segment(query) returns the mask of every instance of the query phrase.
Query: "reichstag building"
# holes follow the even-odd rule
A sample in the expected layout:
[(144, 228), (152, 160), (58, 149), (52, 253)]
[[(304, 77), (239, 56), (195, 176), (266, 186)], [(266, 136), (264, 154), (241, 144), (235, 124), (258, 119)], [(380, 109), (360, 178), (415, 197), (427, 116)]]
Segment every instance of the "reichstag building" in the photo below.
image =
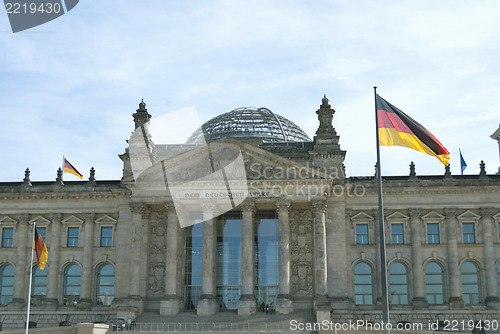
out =
[[(123, 162), (122, 179), (107, 181), (96, 180), (93, 168), (87, 181), (63, 181), (60, 169), (55, 181), (32, 181), (28, 169), (22, 182), (0, 182), (0, 324), (4, 330), (23, 328), (25, 323), (30, 272), (32, 268), (31, 320), (38, 328), (70, 323), (106, 321), (111, 318), (135, 319), (144, 312), (154, 312), (166, 317), (189, 313), (194, 318), (227, 311), (235, 316), (255, 314), (265, 304), (278, 314), (293, 315), (302, 312), (315, 312), (318, 318), (342, 322), (353, 320), (381, 321), (381, 263), (379, 249), (377, 184), (375, 176), (346, 177), (343, 164), (346, 153), (339, 144), (340, 137), (333, 125), (334, 111), (325, 95), (316, 113), (319, 121), (317, 130), (312, 140), (297, 124), (266, 108), (239, 108), (210, 119), (184, 143), (175, 145), (156, 143), (147, 126), (154, 120), (142, 101), (133, 116), (135, 128), (124, 151), (119, 157)], [(449, 319), (482, 321), (499, 318), (500, 252), (500, 174), (487, 174), (482, 163), (476, 175), (452, 175), (448, 167), (439, 175), (417, 175), (411, 165), (409, 176), (383, 176), (384, 203), (390, 314), (392, 322), (424, 322)], [(34, 222), (48, 249), (48, 264), (43, 271), (30, 261), (32, 226)]]

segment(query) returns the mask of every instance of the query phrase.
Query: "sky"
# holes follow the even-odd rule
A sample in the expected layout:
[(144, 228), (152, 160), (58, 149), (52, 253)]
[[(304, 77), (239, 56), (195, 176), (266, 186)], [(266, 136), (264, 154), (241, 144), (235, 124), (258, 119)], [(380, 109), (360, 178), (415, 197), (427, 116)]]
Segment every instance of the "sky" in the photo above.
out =
[[(25, 168), (29, 167), (32, 181), (53, 181), (64, 156), (88, 179), (90, 167), (95, 167), (97, 180), (117, 180), (121, 178), (123, 165), (118, 155), (123, 153), (134, 126), (132, 115), (143, 98), (155, 123), (153, 137), (168, 143), (182, 143), (202, 123), (219, 114), (241, 107), (266, 107), (296, 123), (312, 138), (319, 124), (316, 112), (325, 93), (335, 111), (333, 124), (340, 138), (341, 148), (347, 152), (345, 161), (347, 176), (373, 176), (376, 155), (373, 87), (383, 97), (426, 127), (451, 153), (451, 172), (460, 175), (459, 148), (468, 164), (465, 174), (479, 174), (479, 161), (484, 160), (488, 174), (498, 172), (500, 147), (490, 137), (500, 124), (500, 2), (449, 0), (440, 1), (362, 0), (351, 1), (313, 0), (220, 1), (204, 0), (175, 1), (171, 0), (119, 1), (82, 0), (68, 13), (48, 23), (13, 34), (5, 11), (0, 13), (0, 182), (23, 181)], [(435, 158), (406, 148), (381, 147), (382, 175), (408, 175), (410, 162), (415, 161), (417, 175), (438, 175), (444, 173), (444, 166)], [(64, 180), (79, 180), (75, 176), (65, 173)]]

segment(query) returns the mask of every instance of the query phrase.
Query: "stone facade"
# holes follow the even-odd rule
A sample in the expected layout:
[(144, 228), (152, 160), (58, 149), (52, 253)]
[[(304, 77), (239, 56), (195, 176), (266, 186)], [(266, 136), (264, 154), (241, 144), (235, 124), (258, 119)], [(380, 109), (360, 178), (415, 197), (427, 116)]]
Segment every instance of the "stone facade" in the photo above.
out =
[[(41, 328), (63, 323), (106, 321), (114, 317), (135, 318), (147, 310), (171, 317), (194, 307), (197, 315), (212, 315), (220, 310), (220, 283), (217, 276), (220, 256), (222, 213), (228, 211), (240, 214), (241, 269), (236, 311), (241, 315), (254, 315), (260, 306), (255, 291), (258, 270), (255, 264), (258, 217), (262, 212), (274, 214), (277, 225), (276, 293), (272, 297), (278, 314), (316, 311), (329, 312), (334, 322), (354, 320), (381, 321), (381, 299), (379, 239), (376, 179), (372, 176), (346, 178), (343, 164), (345, 152), (340, 149), (338, 135), (332, 124), (334, 111), (325, 96), (317, 112), (320, 125), (313, 141), (297, 143), (259, 143), (229, 138), (218, 139), (215, 143), (230, 144), (241, 152), (249, 190), (246, 198), (229, 210), (223, 210), (228, 198), (203, 204), (199, 210), (203, 241), (199, 267), (186, 271), (187, 228), (182, 225), (194, 211), (189, 198), (177, 202), (164, 179), (165, 168), (183, 182), (204, 175), (206, 166), (188, 164), (200, 155), (198, 147), (182, 152), (183, 145), (164, 146), (154, 142), (146, 127), (151, 118), (143, 101), (134, 116), (136, 130), (145, 140), (142, 144), (132, 140), (121, 158), (124, 163), (123, 179), (115, 181), (96, 181), (93, 170), (88, 181), (35, 182), (30, 180), (28, 169), (24, 181), (0, 183), (0, 237), (10, 239), (2, 231), (10, 228), (14, 236), (0, 248), (0, 275), (9, 265), (13, 270), (12, 294), (8, 285), (1, 286), (0, 320), (4, 329), (22, 328), (24, 324), (30, 268), (30, 255), (33, 224), (45, 230), (45, 241), (49, 254), (43, 297), (32, 308), (32, 320)], [(500, 175), (487, 175), (482, 165), (480, 174), (461, 176), (451, 174), (420, 176), (413, 172), (407, 177), (383, 177), (386, 245), (391, 297), (391, 319), (395, 322), (426, 322), (430, 320), (494, 320), (500, 311), (498, 270), (500, 259)], [(200, 294), (195, 306), (186, 302), (186, 280), (196, 271), (200, 276)], [(73, 276), (66, 271), (73, 265), (79, 269), (77, 299), (64, 294)], [(112, 280), (111, 300), (98, 292), (106, 286), (104, 278)], [(429, 273), (429, 263), (437, 264), (442, 273)], [(114, 273), (105, 275), (99, 271), (106, 265), (111, 265)], [(404, 272), (390, 271), (396, 262)], [(368, 272), (358, 272), (360, 262)], [(224, 162), (224, 151), (216, 152)], [(465, 268), (476, 268), (478, 272), (468, 272)], [(214, 187), (217, 195), (224, 191)]]

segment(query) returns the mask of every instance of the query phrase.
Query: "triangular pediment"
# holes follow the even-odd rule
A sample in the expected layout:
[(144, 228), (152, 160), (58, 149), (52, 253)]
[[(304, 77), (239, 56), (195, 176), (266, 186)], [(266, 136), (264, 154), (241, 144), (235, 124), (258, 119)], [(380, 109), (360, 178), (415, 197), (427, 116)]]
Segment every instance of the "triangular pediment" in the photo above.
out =
[(116, 224), (116, 222), (117, 220), (108, 215), (105, 215), (95, 220), (95, 223), (102, 224)]
[(0, 219), (0, 224), (5, 225), (7, 225), (12, 226), (17, 224), (18, 223), (17, 220), (14, 219), (8, 216), (7, 216)]
[(42, 216), (38, 216), (30, 220), (30, 223), (33, 224), (33, 223), (40, 224), (50, 224), (51, 222), (51, 221), (47, 219)]
[(188, 151), (157, 163), (143, 171), (137, 179), (138, 182), (165, 184), (172, 181), (185, 182), (205, 178), (221, 170), (225, 170), (226, 176), (230, 178), (229, 174), (240, 180), (263, 180), (278, 181), (302, 179), (307, 180), (317, 180), (334, 179), (325, 173), (264, 150), (257, 147), (231, 138), (226, 137)]
[(500, 222), (500, 212), (498, 213), (494, 215), (493, 214), (493, 218), (496, 222)]
[(469, 210), (466, 211), (458, 216), (456, 217), (460, 220), (465, 220), (478, 221), (481, 217), (481, 216), (476, 214), (473, 212)]
[(444, 218), (446, 217), (440, 214), (435, 211), (432, 211), (422, 216), (423, 221), (424, 220), (428, 220), (439, 221), (446, 219)]
[(398, 211), (397, 211), (386, 217), (386, 220), (391, 221), (406, 221), (410, 218), (409, 217)]
[(355, 215), (351, 217), (351, 221), (356, 222), (362, 222), (373, 221), (374, 219), (374, 217), (364, 212), (360, 212)]
[(62, 220), (63, 225), (64, 224), (82, 224), (84, 221), (81, 219), (73, 215), (72, 215)]

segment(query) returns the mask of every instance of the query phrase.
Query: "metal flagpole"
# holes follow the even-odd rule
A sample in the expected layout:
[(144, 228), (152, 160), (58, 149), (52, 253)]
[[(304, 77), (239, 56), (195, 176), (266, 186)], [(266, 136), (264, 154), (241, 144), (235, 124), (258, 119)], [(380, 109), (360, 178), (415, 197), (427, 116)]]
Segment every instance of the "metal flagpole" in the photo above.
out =
[(389, 323), (389, 304), (388, 300), (387, 277), (386, 250), (384, 220), (383, 202), (382, 189), (382, 178), (380, 158), (379, 131), (377, 104), (377, 99), (376, 86), (374, 87), (375, 107), (376, 133), (377, 164), (376, 170), (378, 185), (379, 223), (380, 245), (381, 271), (382, 297), (383, 316), (384, 328), (384, 334), (388, 334), (387, 324)]
[(31, 262), (29, 263), (30, 267), (29, 283), (28, 296), (27, 316), (26, 317), (26, 328), (25, 333), (28, 334), (29, 324), (30, 315), (31, 297), (32, 278), (33, 266), (33, 256), (34, 252), (33, 249), (35, 245), (34, 244), (34, 238), (35, 234), (36, 222), (33, 222), (33, 230), (32, 239), (33, 247), (31, 247)]

